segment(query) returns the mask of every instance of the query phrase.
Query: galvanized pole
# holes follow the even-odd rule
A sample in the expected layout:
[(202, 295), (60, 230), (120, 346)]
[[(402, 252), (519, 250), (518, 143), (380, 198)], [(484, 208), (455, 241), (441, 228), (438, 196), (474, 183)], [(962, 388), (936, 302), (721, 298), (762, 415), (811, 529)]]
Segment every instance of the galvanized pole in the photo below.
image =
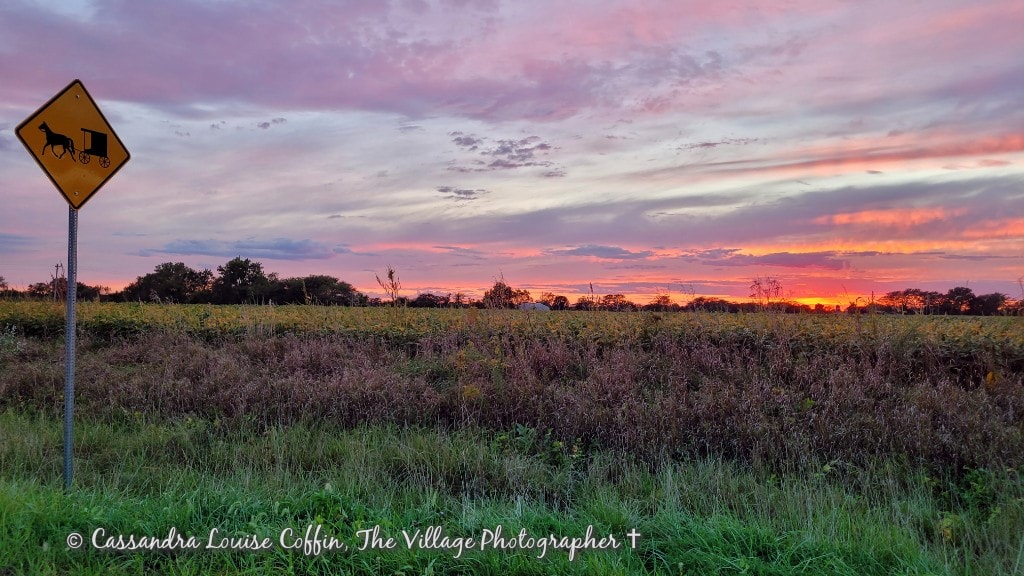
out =
[(64, 463), (64, 486), (66, 491), (71, 489), (73, 476), (73, 424), (76, 333), (76, 301), (77, 283), (76, 279), (77, 259), (77, 230), (78, 210), (69, 205), (69, 222), (66, 299), (65, 358), (66, 371), (65, 380)]

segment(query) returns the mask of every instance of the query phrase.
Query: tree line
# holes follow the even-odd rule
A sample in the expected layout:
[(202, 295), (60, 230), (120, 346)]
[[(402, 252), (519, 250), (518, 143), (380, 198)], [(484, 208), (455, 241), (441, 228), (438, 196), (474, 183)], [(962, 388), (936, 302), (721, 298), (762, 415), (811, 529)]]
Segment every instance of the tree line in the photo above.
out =
[[(399, 295), (401, 284), (395, 270), (388, 266), (386, 276), (376, 278), (386, 295), (385, 299), (371, 297), (358, 291), (349, 283), (328, 275), (281, 278), (278, 274), (265, 272), (260, 262), (238, 256), (213, 270), (196, 270), (178, 261), (158, 264), (152, 272), (138, 278), (120, 291), (77, 283), (76, 297), (81, 300), (206, 304), (231, 304), (254, 303), (337, 305), (344, 306), (394, 306), (428, 308), (516, 308), (529, 303), (540, 303), (553, 310), (654, 311), (662, 312), (691, 311), (738, 312), (771, 311), (783, 313), (874, 313), (952, 315), (1024, 314), (1024, 300), (1014, 300), (1002, 293), (976, 295), (969, 287), (955, 287), (944, 293), (913, 288), (889, 292), (877, 299), (851, 301), (846, 308), (818, 304), (812, 307), (784, 299), (781, 282), (773, 278), (755, 278), (751, 285), (750, 302), (735, 302), (713, 297), (696, 297), (683, 304), (675, 303), (668, 294), (659, 294), (649, 302), (640, 304), (631, 301), (622, 294), (595, 295), (593, 290), (571, 302), (566, 296), (544, 291), (535, 299), (529, 291), (510, 287), (503, 278), (496, 280), (480, 299), (473, 299), (462, 293), (446, 294), (421, 293), (412, 298)], [(66, 278), (60, 277), (33, 284), (23, 291), (13, 290), (0, 275), (0, 296), (63, 300), (67, 290)]]
[[(303, 277), (281, 278), (278, 274), (265, 272), (260, 262), (238, 257), (218, 267), (215, 273), (209, 269), (197, 270), (179, 262), (157, 264), (153, 272), (139, 277), (120, 291), (111, 291), (104, 287), (77, 283), (76, 298), (84, 300), (181, 303), (196, 304), (226, 304), (259, 303), (345, 305), (352, 306), (369, 305), (371, 299), (360, 293), (350, 284), (328, 275), (311, 275)], [(20, 296), (38, 299), (63, 299), (67, 291), (67, 278), (55, 277), (49, 281), (32, 284), (23, 292), (10, 289), (0, 276), (0, 293), (9, 297)]]
[(1020, 311), (1022, 302), (1011, 300), (1006, 294), (996, 293), (977, 295), (968, 287), (955, 287), (944, 293), (922, 290), (914, 288), (890, 292), (881, 297), (875, 305), (882, 311), (902, 314), (979, 315), (996, 315), (1009, 310)]

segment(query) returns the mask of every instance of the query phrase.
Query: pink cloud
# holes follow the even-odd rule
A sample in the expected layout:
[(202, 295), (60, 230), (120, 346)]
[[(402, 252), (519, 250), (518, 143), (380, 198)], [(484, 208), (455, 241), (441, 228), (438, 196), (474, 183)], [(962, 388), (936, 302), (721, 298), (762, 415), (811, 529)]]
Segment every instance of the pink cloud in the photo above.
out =
[[(712, 161), (650, 171), (649, 175), (655, 176), (675, 173), (700, 172), (715, 174), (731, 174), (760, 175), (783, 174), (793, 177), (801, 177), (810, 174), (832, 175), (869, 172), (892, 167), (906, 167), (913, 162), (935, 160), (935, 167), (942, 167), (947, 159), (1024, 153), (1024, 134), (1009, 133), (969, 138), (957, 135), (922, 135), (916, 140), (905, 134), (899, 143), (877, 139), (849, 140), (833, 145), (820, 145), (734, 160)], [(1009, 161), (985, 158), (979, 160), (978, 168), (989, 168), (1007, 166)]]
[(931, 207), (929, 208), (915, 208), (876, 210), (868, 210), (823, 216), (815, 219), (816, 223), (841, 226), (854, 225), (883, 227), (910, 228), (937, 221), (947, 220), (965, 213), (964, 209), (951, 210), (943, 207)]
[[(147, 231), (158, 210), (166, 229), (143, 238), (108, 240), (99, 266), (117, 267), (121, 254), (174, 249), (216, 259), (254, 228), (262, 238), (309, 239), (310, 244), (278, 242), (270, 254), (312, 253), (345, 276), (364, 276), (370, 258), (394, 258), (423, 276), (453, 273), (463, 285), (484, 285), (499, 268), (542, 285), (544, 274), (568, 286), (588, 277), (628, 287), (630, 274), (661, 280), (690, 277), (729, 282), (761, 265), (796, 276), (836, 272), (876, 258), (843, 251), (934, 250), (985, 244), (991, 257), (1020, 247), (1021, 92), (1024, 7), (1018, 0), (983, 2), (949, 1), (921, 10), (919, 6), (888, 2), (529, 1), (399, 0), (230, 2), (94, 0), (92, 16), (73, 17), (40, 4), (15, 0), (0, 7), (0, 149), (21, 152), (9, 129), (75, 76), (124, 117), (134, 156), (120, 191), (110, 190), (89, 212), (107, 217), (97, 230)], [(61, 223), (42, 222), (51, 208), (64, 208), (56, 196), (24, 202), (29, 173), (6, 154), (0, 160), (6, 198), (20, 211), (0, 214), (5, 266), (45, 232), (58, 238), (41, 259), (60, 258)], [(665, 264), (673, 253), (742, 245), (743, 253), (695, 262)], [(344, 253), (330, 250), (353, 236), (370, 245)], [(971, 269), (1006, 275), (1005, 270), (971, 261)], [(974, 170), (935, 176), (943, 166)], [(892, 264), (888, 256), (878, 256), (875, 270)], [(332, 215), (329, 227), (305, 230)], [(157, 203), (140, 191), (159, 190)]]
[(974, 240), (983, 239), (1015, 239), (1024, 243), (1024, 218), (1003, 218), (1001, 219), (988, 219), (977, 222), (965, 230), (963, 234), (965, 238)]
[[(799, 29), (852, 20), (863, 24), (879, 12), (808, 3), (735, 4), (715, 2), (638, 3), (621, 0), (600, 3), (506, 4), (475, 9), (422, 2), (395, 4), (366, 0), (340, 4), (309, 1), (253, 4), (178, 2), (155, 5), (123, 0), (99, 0), (92, 20), (78, 21), (24, 5), (8, 11), (3, 33), (9, 48), (0, 58), (22, 89), (31, 86), (50, 89), (49, 74), (85, 77), (114, 98), (160, 104), (183, 113), (200, 113), (197, 103), (246, 102), (266, 106), (373, 109), (420, 115), (442, 110), (476, 117), (562, 119), (593, 107), (610, 110), (627, 106), (661, 115), (703, 102), (745, 102), (750, 81), (787, 64), (783, 82), (808, 71), (791, 61), (807, 49), (812, 57), (821, 46), (854, 44), (856, 27), (840, 28), (828, 37), (798, 40)], [(935, 27), (963, 32), (951, 36), (987, 50), (1011, 50), (1020, 40), (1001, 43), (976, 32), (984, 26), (1005, 31), (1020, 11), (1011, 3), (992, 7), (937, 12)], [(911, 15), (895, 10), (896, 17), (873, 25), (883, 44), (865, 47), (866, 56), (851, 62), (855, 71), (892, 60), (877, 58), (892, 50)], [(902, 50), (916, 58), (946, 58), (938, 52), (952, 40), (947, 38), (926, 56), (919, 50)], [(745, 39), (725, 53), (717, 39), (732, 35)], [(774, 35), (763, 31), (767, 25), (798, 31)], [(763, 89), (749, 94), (764, 99)]]

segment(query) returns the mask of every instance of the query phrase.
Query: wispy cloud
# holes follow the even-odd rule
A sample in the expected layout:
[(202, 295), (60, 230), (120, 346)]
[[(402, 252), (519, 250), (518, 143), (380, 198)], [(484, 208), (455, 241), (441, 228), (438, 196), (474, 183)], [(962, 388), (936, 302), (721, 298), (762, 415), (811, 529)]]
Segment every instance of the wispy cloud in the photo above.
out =
[(34, 241), (32, 237), (14, 234), (0, 233), (0, 253), (10, 253), (27, 251), (32, 245)]
[(441, 186), (436, 188), (437, 191), (442, 194), (442, 197), (458, 201), (469, 201), (479, 199), (483, 194), (487, 194), (488, 191), (481, 189), (462, 189), (449, 186)]
[[(453, 143), (467, 153), (473, 153), (466, 163), (450, 163), (449, 170), (460, 172), (482, 172), (494, 170), (506, 170), (530, 167), (539, 167), (550, 168), (555, 164), (546, 158), (554, 147), (537, 136), (531, 136), (517, 140), (509, 139), (499, 139), (493, 142), (489, 138), (469, 135), (457, 131), (450, 133)], [(548, 177), (559, 174), (560, 170), (555, 169), (543, 173)]]
[(654, 252), (647, 250), (634, 252), (624, 248), (615, 246), (589, 245), (579, 246), (579, 247), (563, 249), (553, 249), (545, 250), (544, 253), (553, 256), (591, 257), (606, 260), (624, 260), (643, 259), (652, 256)]
[(268, 121), (264, 121), (257, 124), (257, 127), (265, 130), (270, 128), (271, 126), (285, 123), (287, 120), (282, 117), (278, 117)]
[(714, 249), (693, 252), (684, 255), (683, 258), (691, 258), (705, 265), (754, 267), (761, 266), (791, 268), (812, 268), (830, 270), (841, 270), (850, 267), (849, 261), (838, 257), (838, 252), (805, 252), (801, 253), (781, 252), (755, 255), (741, 253), (739, 249)]
[(253, 259), (295, 260), (319, 260), (326, 259), (337, 253), (348, 253), (349, 249), (330, 249), (326, 245), (309, 240), (295, 240), (283, 238), (276, 238), (268, 240), (251, 240), (226, 241), (212, 240), (174, 240), (157, 249), (148, 249), (141, 251), (139, 255), (148, 256), (156, 254), (191, 255), (215, 256), (231, 258), (238, 256)]

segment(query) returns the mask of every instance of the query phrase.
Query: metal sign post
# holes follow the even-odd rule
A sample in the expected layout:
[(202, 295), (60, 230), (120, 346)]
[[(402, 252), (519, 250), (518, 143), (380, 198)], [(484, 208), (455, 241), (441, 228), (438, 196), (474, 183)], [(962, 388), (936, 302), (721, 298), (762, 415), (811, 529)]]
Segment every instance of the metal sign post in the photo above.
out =
[(15, 131), (19, 139), (69, 204), (69, 217), (66, 308), (65, 353), (64, 488), (70, 490), (73, 478), (73, 425), (76, 333), (77, 259), (77, 236), (78, 210), (89, 199), (128, 161), (130, 155), (80, 80), (75, 80), (19, 125)]
[(64, 466), (63, 470), (65, 490), (69, 490), (72, 484), (73, 476), (73, 432), (74, 386), (76, 347), (76, 317), (77, 283), (76, 275), (77, 263), (77, 231), (78, 211), (74, 206), (69, 206), (66, 315), (65, 340), (65, 389), (64, 442)]

